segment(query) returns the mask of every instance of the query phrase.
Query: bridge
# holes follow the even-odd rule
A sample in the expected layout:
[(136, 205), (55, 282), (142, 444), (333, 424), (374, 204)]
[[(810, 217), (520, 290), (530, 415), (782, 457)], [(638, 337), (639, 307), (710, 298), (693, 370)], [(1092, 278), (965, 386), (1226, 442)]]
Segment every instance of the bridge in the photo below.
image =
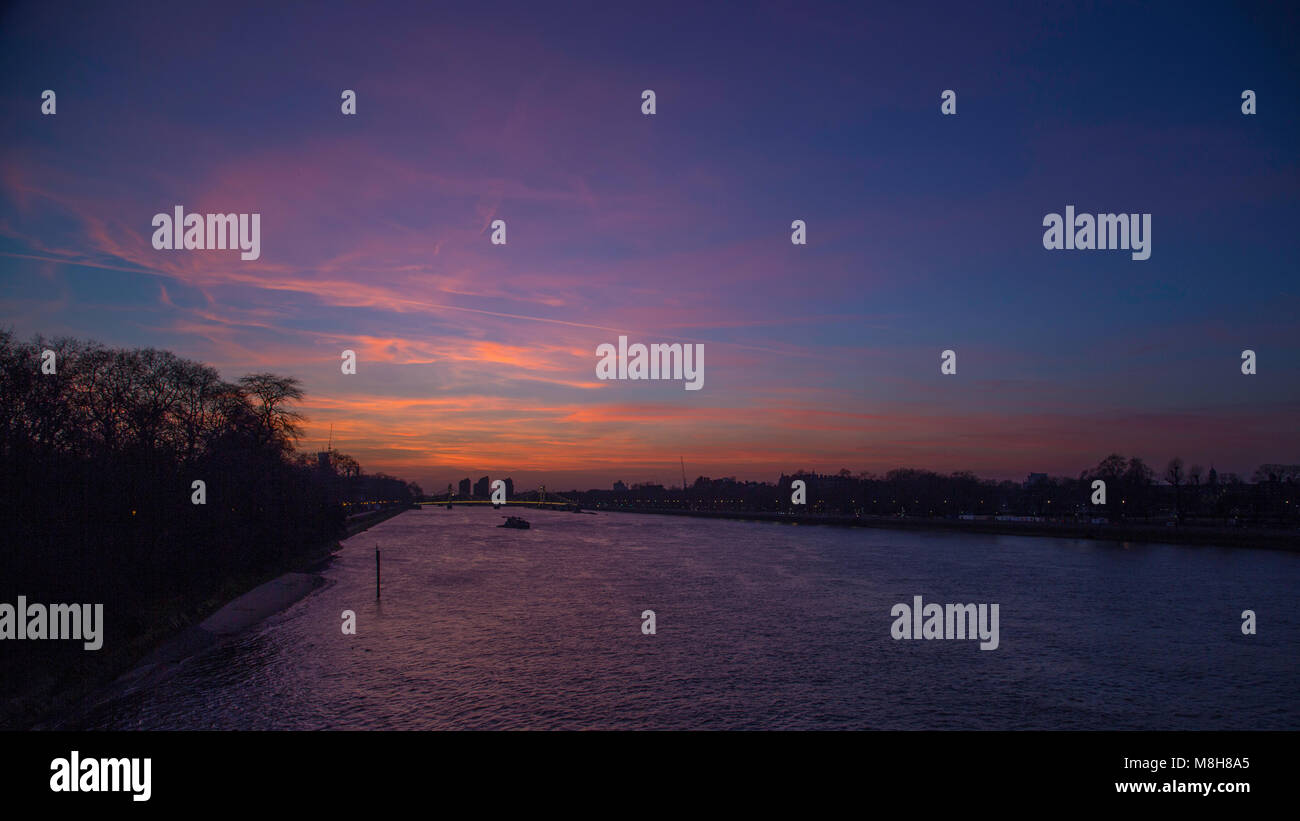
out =
[(429, 500), (415, 503), (422, 507), (426, 506), (489, 505), (504, 507), (517, 506), (521, 507), (542, 508), (548, 507), (555, 508), (580, 509), (581, 505), (576, 501), (557, 493), (547, 491), (543, 485), (538, 488), (517, 493), (507, 499), (505, 503), (495, 503), (489, 498), (464, 497), (457, 495), (449, 484), (447, 493), (432, 496)]

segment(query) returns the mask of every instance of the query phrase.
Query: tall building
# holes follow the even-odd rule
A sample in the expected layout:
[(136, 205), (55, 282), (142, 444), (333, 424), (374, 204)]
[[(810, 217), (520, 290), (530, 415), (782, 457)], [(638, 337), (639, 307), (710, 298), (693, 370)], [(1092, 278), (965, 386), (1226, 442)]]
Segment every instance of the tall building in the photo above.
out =
[(490, 494), (489, 485), (489, 476), (484, 476), (474, 484), (473, 491), (474, 498), (488, 498)]
[(504, 481), (507, 501), (514, 498), (514, 487), (512, 478), (507, 477)]
[(469, 497), (471, 493), (471, 480), (468, 478), (464, 478), (459, 483), (459, 488), (458, 495), (461, 497)]

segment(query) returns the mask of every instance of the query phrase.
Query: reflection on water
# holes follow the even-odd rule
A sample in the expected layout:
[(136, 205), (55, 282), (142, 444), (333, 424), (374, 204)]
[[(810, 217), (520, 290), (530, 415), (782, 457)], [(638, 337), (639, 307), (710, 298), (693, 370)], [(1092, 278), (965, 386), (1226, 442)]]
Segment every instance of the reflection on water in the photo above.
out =
[[(94, 710), (88, 727), (256, 729), (645, 728), (1298, 729), (1294, 695), (1300, 687), (1300, 621), (1294, 609), (1300, 557), (1285, 553), (1028, 538), (810, 527), (658, 516), (524, 511), (532, 530), (496, 529), (504, 515), (484, 508), (407, 512), (349, 540), (328, 571), (328, 585), (237, 639), (192, 659), (163, 683)], [(982, 652), (975, 641), (892, 641), (890, 608), (917, 595), (929, 602), (1000, 603), (1000, 648)], [(383, 600), (374, 601), (374, 545), (383, 549)], [(1245, 608), (1258, 613), (1259, 635), (1242, 636), (1239, 616)], [(656, 610), (658, 635), (642, 635), (640, 613)], [(356, 611), (358, 635), (341, 634), (341, 612)]]

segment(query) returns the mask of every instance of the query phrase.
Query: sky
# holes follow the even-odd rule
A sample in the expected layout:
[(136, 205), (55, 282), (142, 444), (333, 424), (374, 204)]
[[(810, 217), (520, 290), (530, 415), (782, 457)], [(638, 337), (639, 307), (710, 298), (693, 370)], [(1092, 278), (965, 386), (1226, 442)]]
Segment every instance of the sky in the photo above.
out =
[[(514, 477), (516, 487), (607, 488), (614, 481), (680, 483), (679, 458), (688, 474), (774, 481), (782, 472), (923, 468), (1021, 480), (1029, 471), (1074, 476), (1115, 450), (1161, 468), (1171, 457), (1249, 476), (1261, 462), (1300, 463), (1300, 221), (1298, 12), (1264, 5), (996, 4), (621, 4), (225, 3), (7, 4), (0, 13), (0, 321), (22, 338), (73, 336), (119, 346), (163, 348), (216, 366), (227, 379), (264, 370), (299, 378), (306, 390), (304, 451), (333, 444), (363, 464), (438, 489), (465, 476)], [(262, 255), (253, 261), (231, 251), (155, 250), (152, 217), (180, 205), (189, 213), (260, 213)], [(1043, 217), (1075, 210), (1152, 214), (1151, 255), (1043, 249)], [(703, 344), (705, 384), (596, 379), (597, 347), (622, 335), (631, 342)], [(1242, 350), (1256, 351), (1257, 374), (1241, 374)], [(956, 351), (957, 373), (940, 373), (941, 351)], [(956, 115), (940, 113), (943, 90), (956, 91)], [(356, 91), (356, 115), (341, 113), (342, 90)], [(791, 224), (806, 221), (807, 245), (791, 244)], [(342, 350), (358, 353), (357, 373), (342, 374)], [(1242, 90), (1256, 92), (1257, 114), (1242, 115)], [(490, 242), (495, 219), (507, 221), (506, 245)], [(40, 113), (44, 89), (56, 91), (56, 114)], [(642, 90), (655, 91), (656, 113), (642, 114)]]

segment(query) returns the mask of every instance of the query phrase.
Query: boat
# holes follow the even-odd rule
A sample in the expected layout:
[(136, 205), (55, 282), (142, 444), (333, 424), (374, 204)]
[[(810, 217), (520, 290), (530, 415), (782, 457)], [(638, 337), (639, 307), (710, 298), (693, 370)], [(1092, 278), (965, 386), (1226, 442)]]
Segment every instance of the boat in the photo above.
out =
[(530, 529), (530, 525), (529, 522), (519, 517), (513, 516), (509, 516), (504, 524), (499, 525), (499, 527), (517, 529)]

